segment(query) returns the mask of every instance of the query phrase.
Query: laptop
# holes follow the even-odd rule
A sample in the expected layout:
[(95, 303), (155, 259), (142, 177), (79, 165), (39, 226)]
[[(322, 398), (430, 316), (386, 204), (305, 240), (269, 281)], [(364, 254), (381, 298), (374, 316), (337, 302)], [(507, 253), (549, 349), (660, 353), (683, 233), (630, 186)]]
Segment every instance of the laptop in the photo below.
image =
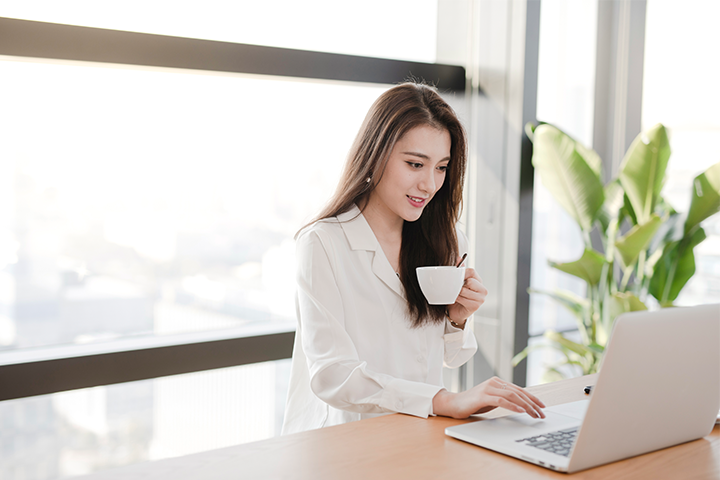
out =
[(535, 419), (526, 414), (517, 414), (505, 417), (468, 423), (447, 428), (444, 433), (452, 437), (557, 471), (571, 473), (694, 440), (709, 434), (713, 429), (720, 405), (720, 304), (683, 308), (670, 308), (657, 311), (626, 313), (617, 318), (596, 382), (589, 399), (546, 408), (546, 419)]

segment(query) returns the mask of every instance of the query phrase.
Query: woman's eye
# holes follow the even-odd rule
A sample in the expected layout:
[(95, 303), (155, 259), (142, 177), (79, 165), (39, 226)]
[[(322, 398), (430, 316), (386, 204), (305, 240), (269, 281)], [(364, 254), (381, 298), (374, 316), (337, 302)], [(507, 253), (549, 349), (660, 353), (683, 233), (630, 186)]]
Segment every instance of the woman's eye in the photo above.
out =
[(421, 163), (411, 162), (405, 162), (413, 168), (418, 169), (422, 167), (423, 166)]
[(446, 166), (442, 166), (438, 167), (440, 171), (444, 173), (447, 172), (448, 168), (447, 164)]

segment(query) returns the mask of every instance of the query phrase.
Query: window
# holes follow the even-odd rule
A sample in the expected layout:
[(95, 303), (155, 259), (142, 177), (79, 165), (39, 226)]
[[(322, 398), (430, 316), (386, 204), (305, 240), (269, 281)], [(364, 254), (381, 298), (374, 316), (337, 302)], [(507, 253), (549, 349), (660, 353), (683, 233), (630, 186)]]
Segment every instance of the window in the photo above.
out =
[(174, 376), (70, 391), (0, 402), (0, 456), (0, 477), (7, 479), (51, 480), (63, 477), (87, 474), (128, 464), (183, 455), (265, 439), (279, 434), (283, 418), (290, 363), (288, 359)]
[[(712, 20), (720, 15), (720, 5), (714, 2), (691, 2), (682, 6), (684, 15), (679, 15), (679, 5), (671, 1), (655, 0), (648, 3), (642, 117), (643, 129), (647, 129), (658, 123), (663, 123), (668, 129), (672, 152), (668, 165), (663, 195), (677, 211), (686, 212), (689, 207), (692, 182), (695, 177), (720, 160), (720, 92), (717, 87), (718, 67), (714, 60), (715, 28)], [(720, 215), (715, 215), (702, 223), (708, 238), (695, 249), (696, 273), (684, 288), (676, 301), (677, 305), (693, 305), (716, 302), (720, 294)]]
[[(78, 48), (66, 55), (34, 53), (31, 59), (9, 52), (7, 44), (0, 46), (0, 75), (4, 79), (0, 178), (0, 371), (51, 352), (47, 376), (52, 377), (53, 360), (77, 360), (119, 350), (128, 358), (152, 349), (205, 338), (269, 332), (264, 338), (294, 327), (293, 234), (316, 213), (333, 191), (348, 149), (371, 103), (387, 86), (384, 79), (399, 81), (416, 71), (409, 62), (343, 58), (350, 64), (361, 65), (377, 78), (342, 82), (238, 73), (234, 65), (226, 71), (188, 70), (150, 66), (119, 65), (108, 60), (76, 61)], [(46, 478), (85, 473), (142, 460), (183, 454), (276, 435), (281, 425), (289, 372), (288, 359), (139, 381), (68, 391), (0, 402), (3, 453), (2, 478)], [(116, 8), (83, 1), (65, 2), (2, 2), (0, 23), (12, 18), (280, 47), (430, 62), (435, 61), (436, 1), (391, 6), (372, 1), (356, 12), (334, 2), (242, 4), (262, 11), (238, 10), (236, 2), (202, 3), (203, 10), (170, 2), (125, 2)], [(98, 445), (138, 438), (137, 450), (105, 455)], [(406, 21), (424, 33), (408, 43), (404, 29), (391, 28)], [(81, 440), (72, 449), (57, 443), (69, 436)], [(197, 435), (199, 424), (214, 430), (212, 435)], [(437, 81), (448, 69), (430, 67)], [(464, 68), (450, 67), (464, 85)], [(354, 31), (342, 19), (350, 16), (361, 31)], [(361, 13), (376, 22), (357, 22)], [(140, 44), (159, 39), (141, 36)], [(301, 54), (286, 50), (284, 59)], [(190, 46), (208, 48), (199, 40)], [(234, 420), (217, 427), (222, 418)]]
[(2, 61), (0, 75), (5, 79), (2, 154), (3, 204), (2, 298), (6, 311), (1, 319), (0, 340), (5, 349), (103, 341), (125, 336), (160, 335), (233, 327), (256, 322), (294, 322), (293, 235), (332, 194), (348, 148), (369, 106), (384, 87), (275, 80), (231, 74), (211, 74), (156, 69), (118, 68), (100, 65)]
[[(564, 0), (542, 2), (540, 22), (537, 116), (538, 120), (554, 124), (588, 146), (592, 146), (593, 124), (597, 6), (596, 2), (576, 2)], [(547, 260), (562, 262), (577, 260), (582, 254), (584, 247), (580, 231), (576, 223), (555, 200), (543, 185), (536, 171), (534, 184), (531, 288), (547, 291), (570, 290), (581, 296), (585, 295), (585, 282), (550, 267)], [(547, 296), (535, 293), (530, 295), (530, 345), (540, 343), (545, 330), (567, 331), (577, 329), (575, 318), (556, 302)], [(527, 386), (540, 383), (545, 364), (555, 363), (557, 353), (549, 348), (532, 352), (528, 359)]]

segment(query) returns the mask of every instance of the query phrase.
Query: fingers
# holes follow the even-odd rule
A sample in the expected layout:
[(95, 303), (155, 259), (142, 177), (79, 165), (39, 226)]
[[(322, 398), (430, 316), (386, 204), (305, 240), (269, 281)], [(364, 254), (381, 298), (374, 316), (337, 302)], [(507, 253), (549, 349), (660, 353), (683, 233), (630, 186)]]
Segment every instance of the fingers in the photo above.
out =
[(534, 418), (542, 419), (547, 417), (542, 410), (546, 406), (536, 397), (518, 386), (504, 381), (496, 376), (464, 392), (453, 395), (451, 414), (454, 418), (463, 418), (476, 413), (485, 413), (499, 407), (504, 408), (512, 412), (525, 413)]
[(467, 267), (465, 271), (465, 276), (464, 278), (467, 283), (468, 278), (473, 278), (477, 280), (482, 284), (482, 280), (477, 273), (475, 269), (471, 267)]
[(536, 418), (545, 418), (546, 416), (542, 410), (539, 404), (533, 401), (528, 397), (526, 392), (518, 387), (515, 387), (516, 390), (510, 395), (515, 395), (516, 398), (510, 400), (516, 400), (517, 404), (522, 406), (531, 416), (536, 416)]
[[(472, 311), (477, 310), (484, 302), (488, 292), (484, 285), (474, 277), (466, 280), (461, 290), (457, 301), (468, 307), (476, 306)], [(472, 305), (474, 303), (477, 305)]]
[(477, 273), (473, 268), (467, 268), (465, 274), (465, 278), (463, 286), (454, 304), (448, 308), (452, 318), (467, 318), (479, 309), (484, 302), (488, 292)]
[(492, 390), (491, 395), (495, 395), (498, 399), (498, 405), (509, 410), (519, 412), (525, 412), (534, 418), (545, 418), (545, 414), (542, 410), (545, 406), (542, 402), (533, 395), (521, 388), (511, 383), (506, 383), (496, 377), (492, 381)]
[(466, 270), (465, 277), (462, 290), (466, 290), (482, 294), (483, 295), (487, 295), (488, 292), (481, 279), (473, 268), (467, 268)]
[(538, 405), (542, 408), (546, 408), (546, 405), (537, 397), (533, 395), (526, 390), (516, 386), (515, 387), (519, 389), (533, 402), (537, 405)]
[(546, 418), (540, 407), (529, 401), (521, 394), (508, 388), (499, 394), (502, 399), (510, 403), (514, 406), (513, 411), (525, 412), (534, 418)]
[(470, 300), (476, 300), (481, 301), (486, 297), (488, 292), (484, 285), (474, 280), (470, 280), (465, 283), (461, 290), (459, 295)]
[[(504, 408), (507, 410), (513, 411), (519, 413), (523, 413), (527, 411), (518, 405), (513, 403), (510, 401), (502, 397), (498, 397), (497, 402), (497, 406)], [(536, 417), (532, 413), (531, 416)]]

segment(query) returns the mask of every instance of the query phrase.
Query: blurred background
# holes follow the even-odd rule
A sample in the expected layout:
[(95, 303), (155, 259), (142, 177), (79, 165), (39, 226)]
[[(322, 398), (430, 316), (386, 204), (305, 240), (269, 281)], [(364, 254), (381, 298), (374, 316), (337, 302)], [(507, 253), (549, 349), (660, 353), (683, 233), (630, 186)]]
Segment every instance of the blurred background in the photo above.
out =
[[(692, 178), (720, 159), (720, 105), (715, 20), (720, 17), (720, 4), (713, 1), (480, 0), (252, 1), (0, 1), (0, 41), (11, 28), (20, 44), (34, 46), (36, 31), (48, 35), (35, 54), (0, 46), (0, 333), (0, 370), (34, 364), (27, 391), (8, 381), (0, 385), (0, 479), (59, 479), (109, 468), (259, 440), (280, 434), (289, 374), (290, 340), (294, 329), (294, 233), (317, 212), (333, 192), (347, 152), (370, 104), (389, 86), (421, 71), (461, 73), (461, 86), (453, 86), (441, 76), (429, 78), (455, 108), (469, 132), (471, 155), (463, 223), (473, 245), (470, 258), (494, 296), (476, 315), (474, 329), (482, 348), (472, 365), (445, 374), (447, 387), (456, 390), (498, 374), (524, 385), (537, 384), (553, 352), (535, 351), (523, 365), (513, 370), (508, 359), (549, 328), (572, 333), (576, 322), (553, 302), (525, 293), (529, 285), (572, 290), (583, 296), (584, 284), (547, 267), (547, 260), (572, 261), (584, 250), (577, 226), (553, 200), (529, 167), (522, 125), (529, 120), (550, 121), (602, 155), (608, 174), (617, 170), (621, 154), (639, 132), (661, 122), (669, 129), (672, 151), (664, 194), (678, 212), (688, 209)], [(259, 57), (310, 58), (303, 77), (281, 62), (264, 72), (243, 72), (243, 67), (186, 68), (118, 61), (116, 57), (85, 59), (84, 44), (53, 49), (55, 39), (67, 38), (52, 25), (71, 25), (70, 36), (89, 26), (101, 40), (111, 31), (137, 32), (140, 45), (166, 40), (207, 52), (243, 44), (261, 46)], [(86, 389), (54, 380), (62, 359), (92, 359), (113, 352), (154, 352), (168, 346), (200, 346), (196, 357), (183, 357), (184, 373), (144, 373), (144, 366), (128, 368), (130, 381), (93, 380)], [(720, 293), (720, 219), (703, 225), (709, 237), (696, 251), (697, 272), (676, 303), (682, 306), (716, 301)], [(237, 339), (237, 362), (223, 368), (198, 367), (207, 356), (213, 366), (213, 342)], [(325, 71), (337, 61), (368, 72), (341, 79), (311, 70)], [(264, 362), (243, 351), (257, 336), (272, 345)], [(611, 115), (598, 110), (609, 102), (617, 107)]]

